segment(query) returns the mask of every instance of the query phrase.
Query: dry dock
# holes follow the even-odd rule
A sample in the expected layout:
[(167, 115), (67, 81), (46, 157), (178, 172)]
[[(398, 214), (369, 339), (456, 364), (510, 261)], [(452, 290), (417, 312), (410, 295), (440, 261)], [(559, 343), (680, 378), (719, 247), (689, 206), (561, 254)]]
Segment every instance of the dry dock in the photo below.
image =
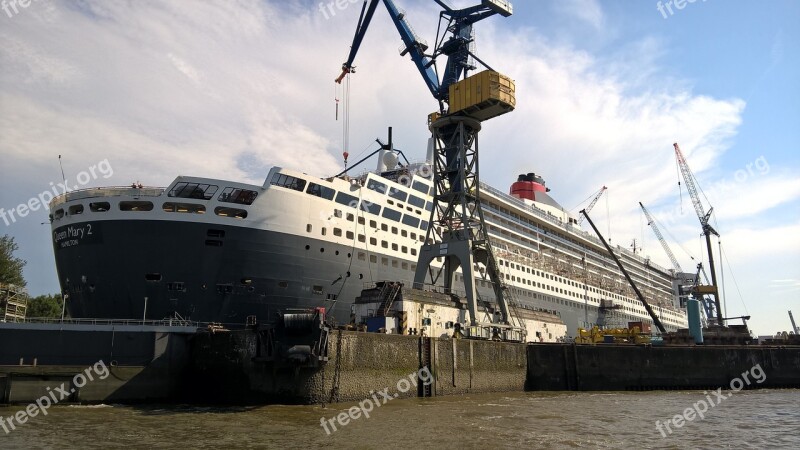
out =
[[(312, 313), (312, 320), (302, 321), (305, 316), (284, 318), (289, 328), (260, 326), (234, 331), (186, 326), (18, 324), (0, 324), (0, 403), (31, 403), (61, 385), (68, 394), (61, 401), (89, 403), (109, 402), (136, 403), (144, 401), (240, 404), (293, 403), (325, 403), (361, 400), (384, 394), (396, 398), (533, 390), (655, 390), (735, 388), (731, 383), (747, 371), (757, 376), (742, 388), (800, 388), (800, 346), (688, 346), (545, 344), (524, 344), (482, 340), (385, 334), (329, 329)], [(77, 377), (102, 361), (108, 372), (103, 378), (98, 370), (91, 382)]]

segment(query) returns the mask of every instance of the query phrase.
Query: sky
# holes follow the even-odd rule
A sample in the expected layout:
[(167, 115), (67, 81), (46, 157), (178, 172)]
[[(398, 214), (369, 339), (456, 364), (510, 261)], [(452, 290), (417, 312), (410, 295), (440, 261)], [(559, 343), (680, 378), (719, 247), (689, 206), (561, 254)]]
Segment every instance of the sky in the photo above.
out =
[[(672, 266), (639, 209), (640, 200), (653, 215), (684, 270), (691, 273), (705, 256), (699, 221), (677, 170), (672, 143), (678, 142), (696, 178), (706, 211), (713, 205), (712, 223), (720, 233), (721, 247), (714, 243), (720, 278), (724, 278), (725, 316), (750, 315), (753, 334), (764, 335), (790, 329), (787, 309), (800, 316), (800, 27), (800, 3), (792, 0), (756, 1), (732, 0), (662, 1), (516, 0), (512, 17), (493, 16), (476, 24), (476, 54), (492, 68), (515, 79), (517, 110), (484, 123), (480, 136), (481, 180), (505, 191), (522, 171), (543, 175), (554, 198), (576, 214), (603, 185), (609, 187), (591, 214), (613, 245), (631, 248), (634, 238), (643, 255), (666, 268)], [(345, 96), (333, 81), (348, 53), (361, 7), (361, 1), (112, 1), (108, 0), (6, 2), (0, 10), (0, 206), (7, 214), (0, 221), (0, 233), (13, 236), (21, 249), (16, 254), (28, 262), (24, 272), (31, 295), (59, 292), (46, 209), (37, 204), (62, 182), (61, 163), (68, 188), (121, 185), (167, 186), (177, 175), (205, 176), (261, 184), (271, 166), (290, 167), (322, 178), (342, 170), (343, 121), (336, 119), (336, 98)], [(400, 39), (384, 8), (378, 9), (355, 62), (357, 72), (350, 76), (349, 162), (374, 149), (392, 125), (395, 145), (411, 159), (423, 160), (428, 136), (426, 117), (438, 107), (409, 58), (398, 55)], [(433, 43), (440, 9), (433, 1), (395, 0), (419, 34)], [(451, 0), (455, 7), (468, 7), (478, 0)], [(22, 203), (36, 210), (19, 212)]]

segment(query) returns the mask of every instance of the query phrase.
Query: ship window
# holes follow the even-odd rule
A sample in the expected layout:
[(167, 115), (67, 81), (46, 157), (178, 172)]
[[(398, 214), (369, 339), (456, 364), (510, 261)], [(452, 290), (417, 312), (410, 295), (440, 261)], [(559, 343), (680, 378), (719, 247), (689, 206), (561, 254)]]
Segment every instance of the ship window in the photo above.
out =
[(398, 249), (398, 245), (395, 243), (393, 243), (391, 244), (392, 250), (397, 251)]
[(404, 237), (408, 237), (408, 232), (404, 229), (405, 230), (401, 230), (401, 236)]
[(358, 241), (364, 243), (362, 242), (366, 242), (366, 239), (365, 235), (362, 234), (358, 234)]
[(65, 214), (63, 209), (59, 209), (55, 211), (55, 219), (57, 220), (63, 218)]
[(416, 233), (412, 232), (411, 231), (410, 236), (412, 240), (416, 240), (417, 238), (417, 237)]
[(206, 207), (203, 205), (187, 203), (179, 203), (167, 202), (163, 204), (162, 209), (166, 212), (193, 213), (202, 214), (206, 212)]
[(223, 245), (223, 242), (219, 240), (206, 240), (205, 243), (205, 245), (209, 246), (213, 246), (220, 247)]
[(425, 200), (413, 195), (410, 195), (408, 199), (408, 203), (419, 208), (423, 208), (425, 205)]
[(368, 212), (372, 214), (378, 215), (379, 214), (381, 210), (381, 206), (375, 203), (374, 203), (367, 201), (362, 201), (361, 204), (361, 209)]
[(401, 269), (406, 270), (408, 270), (408, 263), (406, 262), (402, 262), (401, 265)]
[(371, 237), (370, 240), (370, 245), (374, 245), (373, 246), (377, 245), (377, 239), (373, 237)]
[(381, 247), (384, 248), (388, 248), (388, 242), (384, 240), (382, 240), (381, 243)]
[(382, 257), (381, 260), (382, 265), (384, 265), (388, 266), (389, 261), (388, 258), (384, 257)]
[(371, 263), (377, 263), (377, 256), (375, 255), (370, 255), (369, 259)]
[(425, 206), (425, 209), (430, 212), (431, 211), (433, 206), (432, 202), (427, 202)]
[(392, 220), (396, 221), (400, 221), (402, 214), (398, 211), (394, 210), (390, 208), (384, 208), (383, 212), (382, 217)]
[(408, 253), (408, 248), (406, 246), (402, 246), (401, 249), (402, 252), (404, 253)]
[(362, 252), (359, 252), (357, 256), (358, 260), (365, 261), (366, 259), (366, 254)]
[(373, 228), (377, 228), (377, 222), (374, 220), (370, 220), (369, 225)]
[(397, 200), (402, 202), (406, 201), (407, 196), (408, 194), (404, 191), (397, 189), (393, 188), (389, 190), (389, 196)]
[(247, 211), (242, 209), (236, 208), (220, 207), (216, 207), (214, 211), (216, 215), (226, 217), (231, 217), (239, 219), (243, 219), (247, 217), (248, 213)]
[(391, 262), (391, 266), (394, 268), (397, 268), (398, 266), (398, 261), (393, 259)]
[(410, 226), (415, 227), (415, 228), (419, 226), (420, 220), (420, 219), (407, 214), (403, 216), (402, 223)]
[(270, 185), (273, 185), (299, 191), (303, 191), (306, 184), (305, 180), (284, 174), (280, 173), (275, 173), (270, 181)]
[(76, 205), (74, 205), (70, 207), (69, 207), (68, 211), (70, 215), (75, 215), (82, 214), (84, 211), (84, 206), (80, 204)]
[(207, 232), (207, 236), (209, 237), (224, 238), (225, 234), (224, 230), (213, 229), (209, 229)]
[(334, 236), (341, 237), (342, 235), (342, 230), (338, 228), (334, 228), (333, 231)]
[(318, 295), (322, 295), (323, 293), (323, 287), (318, 285), (314, 285), (312, 289), (313, 293)]
[(355, 220), (355, 216), (351, 213), (347, 213), (347, 215), (346, 220), (352, 222)]
[(214, 185), (197, 183), (184, 182), (180, 182), (173, 187), (168, 194), (169, 197), (189, 198), (205, 200), (211, 199), (218, 189), (218, 186)]
[(148, 273), (146, 274), (145, 275), (145, 280), (147, 281), (156, 282), (160, 282), (162, 278), (162, 277), (160, 273)]
[(222, 202), (234, 203), (247, 205), (251, 205), (259, 194), (255, 191), (244, 189), (230, 187), (226, 187), (220, 195), (219, 194), (218, 200)]
[(354, 239), (355, 234), (351, 231), (346, 231), (346, 238), (351, 240)]
[(322, 227), (321, 231), (321, 235), (325, 236), (326, 234), (326, 227)]
[(419, 181), (415, 181), (412, 185), (412, 188), (422, 193), (427, 195), (429, 190), (429, 187), (425, 184)]
[(387, 189), (386, 185), (380, 182), (370, 179), (368, 182), (367, 187), (368, 189), (381, 193), (381, 194), (386, 193)]
[(279, 281), (278, 284), (279, 287), (282, 288), (288, 288), (289, 283), (287, 282), (289, 281)]
[(428, 228), (428, 222), (423, 220), (422, 220), (420, 224), (420, 229), (425, 230), (429, 229)]
[(394, 234), (398, 234), (398, 228), (396, 227), (391, 227), (391, 232)]
[(417, 250), (415, 248), (411, 248), (411, 255), (416, 256), (417, 254)]
[(311, 224), (307, 224), (307, 229), (306, 227), (308, 233), (312, 232), (312, 226)]
[(105, 212), (109, 210), (110, 208), (110, 203), (106, 202), (93, 202), (91, 203), (90, 204), (90, 210), (93, 212)]
[(363, 216), (359, 216), (357, 222), (358, 224), (363, 225), (366, 223), (365, 218)]
[(336, 193), (334, 189), (324, 186), (319, 185), (315, 183), (309, 183), (309, 186), (306, 192), (311, 195), (320, 197), (329, 200), (333, 200)]
[(355, 197), (350, 195), (343, 192), (339, 192), (336, 196), (335, 201), (338, 203), (355, 208), (358, 206), (358, 199)]
[(381, 224), (381, 230), (384, 231), (388, 231), (388, 225), (386, 224)]

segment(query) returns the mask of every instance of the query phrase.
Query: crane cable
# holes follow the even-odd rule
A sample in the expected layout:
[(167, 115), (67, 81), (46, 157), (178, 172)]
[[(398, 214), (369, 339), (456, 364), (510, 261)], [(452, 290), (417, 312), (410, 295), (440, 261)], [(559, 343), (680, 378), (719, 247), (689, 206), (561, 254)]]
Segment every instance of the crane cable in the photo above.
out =
[(746, 314), (750, 314), (744, 301), (742, 294), (735, 276), (732, 270), (732, 267), (723, 248), (720, 245), (721, 252), (732, 278), (741, 302)]
[(344, 158), (345, 169), (347, 166), (349, 144), (350, 114), (350, 82), (351, 80), (349, 72), (345, 77), (346, 81), (342, 93), (340, 93), (339, 82), (335, 82), (334, 88), (335, 110), (335, 118), (338, 122), (339, 118), (340, 102), (342, 107), (342, 154)]
[(346, 83), (344, 89), (344, 100), (343, 113), (344, 117), (343, 124), (343, 153), (348, 152), (349, 146), (350, 115), (350, 111), (351, 101), (350, 99), (351, 87), (350, 85), (351, 79), (349, 72), (346, 78)]

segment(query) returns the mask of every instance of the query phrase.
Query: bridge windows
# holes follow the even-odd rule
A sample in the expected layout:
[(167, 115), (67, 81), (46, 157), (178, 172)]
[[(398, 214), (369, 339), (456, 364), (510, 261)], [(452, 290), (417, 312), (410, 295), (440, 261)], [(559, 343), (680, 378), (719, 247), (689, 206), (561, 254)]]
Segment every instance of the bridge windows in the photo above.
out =
[[(259, 194), (255, 191), (244, 189), (230, 187), (226, 187), (220, 195), (219, 194), (218, 200), (222, 202), (234, 203), (246, 205), (251, 205)], [(305, 182), (304, 180), (298, 180), (302, 182), (304, 187)], [(298, 190), (302, 190), (302, 186), (298, 189)]]
[(333, 200), (336, 193), (334, 189), (314, 183), (309, 183), (307, 193), (311, 195), (323, 198), (327, 200)]
[(169, 192), (167, 196), (171, 197), (188, 198), (204, 200), (210, 200), (217, 191), (219, 186), (207, 184), (186, 182), (177, 183)]

